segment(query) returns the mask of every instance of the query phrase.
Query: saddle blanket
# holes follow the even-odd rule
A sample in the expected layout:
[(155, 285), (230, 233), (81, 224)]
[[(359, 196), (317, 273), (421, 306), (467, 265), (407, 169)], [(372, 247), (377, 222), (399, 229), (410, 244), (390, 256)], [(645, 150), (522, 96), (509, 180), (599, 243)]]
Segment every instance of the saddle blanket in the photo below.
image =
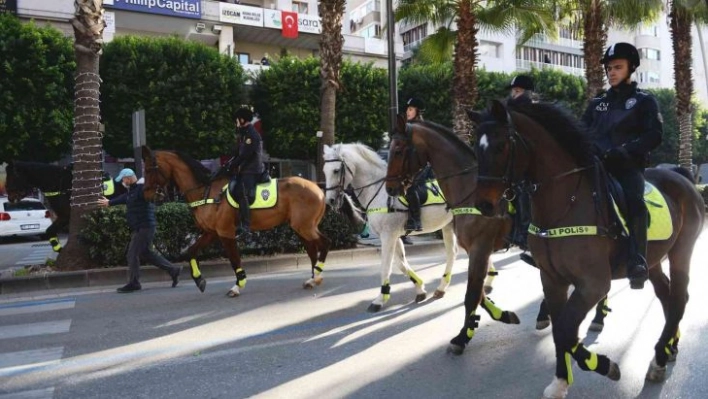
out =
[[(250, 208), (253, 209), (265, 209), (274, 207), (277, 203), (278, 195), (278, 179), (272, 178), (269, 182), (258, 184), (255, 190), (255, 198), (249, 198)], [(231, 193), (228, 189), (228, 184), (221, 190), (225, 192), (227, 200), (232, 207), (239, 208), (239, 204), (233, 197)]]

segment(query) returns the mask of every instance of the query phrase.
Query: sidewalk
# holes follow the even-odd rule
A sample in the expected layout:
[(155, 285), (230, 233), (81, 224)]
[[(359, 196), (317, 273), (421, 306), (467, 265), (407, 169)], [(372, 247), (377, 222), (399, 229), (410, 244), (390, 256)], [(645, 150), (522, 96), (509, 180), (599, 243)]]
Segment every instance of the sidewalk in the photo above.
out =
[[(17, 277), (0, 277), (0, 295), (59, 289), (108, 286), (125, 284), (128, 279), (127, 266), (76, 271), (50, 273)], [(284, 255), (248, 257), (242, 259), (242, 265), (248, 275), (287, 270), (311, 270), (310, 260), (306, 254), (284, 254)], [(326, 262), (327, 266), (365, 260), (374, 261), (380, 257), (380, 239), (372, 238), (370, 239), (360, 239), (357, 248), (352, 249), (329, 251)], [(200, 261), (200, 268), (204, 278), (233, 277), (234, 273), (227, 259)], [(442, 251), (443, 241), (427, 236), (420, 237), (410, 236), (415, 245), (406, 245), (406, 255), (416, 255), (432, 251)], [(142, 266), (141, 271), (141, 283), (171, 281), (170, 277), (164, 272), (152, 266)], [(188, 263), (179, 263), (182, 267), (181, 284), (191, 283)]]

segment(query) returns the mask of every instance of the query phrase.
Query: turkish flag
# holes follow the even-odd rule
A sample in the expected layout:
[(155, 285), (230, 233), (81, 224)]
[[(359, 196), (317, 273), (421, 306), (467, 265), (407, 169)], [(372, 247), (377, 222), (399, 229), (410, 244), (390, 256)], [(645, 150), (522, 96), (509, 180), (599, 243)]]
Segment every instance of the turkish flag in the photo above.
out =
[(298, 38), (298, 16), (296, 12), (291, 12), (281, 11), (282, 31), (282, 36), (286, 38)]

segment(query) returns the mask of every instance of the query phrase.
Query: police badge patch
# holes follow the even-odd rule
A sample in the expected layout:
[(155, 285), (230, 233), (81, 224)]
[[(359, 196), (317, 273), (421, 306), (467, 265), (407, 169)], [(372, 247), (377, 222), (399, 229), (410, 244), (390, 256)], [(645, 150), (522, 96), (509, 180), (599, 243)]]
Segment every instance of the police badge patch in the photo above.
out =
[(246, 144), (251, 144), (252, 142), (253, 141), (249, 138), (248, 137), (245, 141)]
[(270, 196), (270, 193), (268, 189), (264, 189), (261, 193), (261, 196), (264, 201), (267, 201)]
[(625, 108), (628, 110), (634, 107), (634, 106), (637, 102), (636, 98), (629, 98), (626, 102), (625, 104)]

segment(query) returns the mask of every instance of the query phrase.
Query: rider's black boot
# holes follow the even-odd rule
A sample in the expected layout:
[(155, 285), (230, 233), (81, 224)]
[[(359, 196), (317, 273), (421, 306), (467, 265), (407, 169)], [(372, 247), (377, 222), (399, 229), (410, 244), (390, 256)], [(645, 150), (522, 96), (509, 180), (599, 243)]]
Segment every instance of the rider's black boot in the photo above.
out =
[(630, 254), (627, 265), (627, 276), (630, 281), (630, 287), (633, 289), (642, 289), (648, 277), (648, 267), (646, 259), (647, 249), (647, 217), (646, 210), (638, 212), (631, 224), (630, 235), (630, 250)]
[[(421, 216), (421, 207), (420, 200), (416, 192), (414, 191), (406, 196), (408, 203), (408, 220), (407, 220), (404, 228), (408, 231), (422, 231)], [(409, 191), (415, 189), (411, 188)]]
[(244, 239), (248, 238), (251, 234), (250, 225), (250, 206), (247, 198), (239, 204), (239, 225), (236, 231), (236, 239)]

